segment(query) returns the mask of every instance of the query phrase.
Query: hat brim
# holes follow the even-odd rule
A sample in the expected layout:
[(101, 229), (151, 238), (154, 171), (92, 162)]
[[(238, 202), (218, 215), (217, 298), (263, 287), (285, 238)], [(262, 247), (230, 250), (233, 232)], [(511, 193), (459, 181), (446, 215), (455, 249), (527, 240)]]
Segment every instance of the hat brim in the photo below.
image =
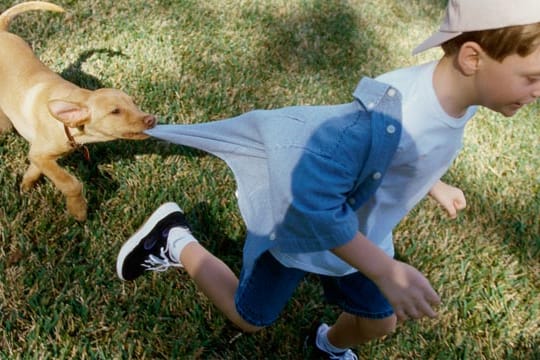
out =
[(442, 44), (447, 41), (459, 36), (463, 32), (444, 32), (440, 31), (433, 34), (433, 35), (423, 42), (413, 50), (412, 54), (415, 55), (421, 52)]

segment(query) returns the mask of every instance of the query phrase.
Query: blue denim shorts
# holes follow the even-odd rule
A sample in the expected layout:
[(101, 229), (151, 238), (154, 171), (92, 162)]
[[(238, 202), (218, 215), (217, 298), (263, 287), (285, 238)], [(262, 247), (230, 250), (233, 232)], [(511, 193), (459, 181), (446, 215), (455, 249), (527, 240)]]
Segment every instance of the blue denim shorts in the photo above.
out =
[[(242, 271), (238, 288), (235, 297), (235, 301), (237, 310), (244, 320), (253, 325), (262, 327), (272, 324), (277, 318), (293, 294), (299, 283), (307, 273), (302, 270), (283, 266), (267, 251), (256, 261), (253, 269), (249, 275)], [(341, 308), (345, 312), (361, 317), (375, 319), (385, 318), (393, 314), (393, 310), (391, 306), (375, 284), (359, 272), (344, 276), (338, 277), (319, 275), (324, 291), (326, 301)]]

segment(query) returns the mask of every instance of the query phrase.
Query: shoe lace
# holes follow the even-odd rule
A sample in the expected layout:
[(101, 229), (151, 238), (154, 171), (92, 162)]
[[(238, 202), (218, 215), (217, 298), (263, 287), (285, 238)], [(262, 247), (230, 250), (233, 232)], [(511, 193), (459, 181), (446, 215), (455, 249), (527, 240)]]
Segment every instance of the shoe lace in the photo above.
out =
[(165, 272), (168, 268), (173, 267), (183, 267), (180, 263), (173, 260), (168, 256), (168, 246), (160, 248), (160, 255), (158, 256), (151, 254), (145, 261), (142, 265), (146, 270), (150, 271)]
[(358, 360), (358, 358), (356, 354), (351, 350), (347, 350), (345, 354), (343, 355), (342, 360)]
[(333, 360), (358, 360), (358, 358), (356, 354), (350, 349), (340, 354), (339, 355), (334, 353), (330, 355), (330, 359)]

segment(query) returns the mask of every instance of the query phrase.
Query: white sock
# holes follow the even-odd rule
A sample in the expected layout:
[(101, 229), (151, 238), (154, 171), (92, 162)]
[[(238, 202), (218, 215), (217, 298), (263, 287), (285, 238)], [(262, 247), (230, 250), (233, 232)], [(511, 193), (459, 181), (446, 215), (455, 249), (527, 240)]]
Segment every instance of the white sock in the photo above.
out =
[(347, 348), (340, 348), (336, 347), (329, 342), (327, 335), (327, 333), (329, 329), (328, 325), (324, 324), (322, 324), (319, 328), (317, 332), (317, 335), (316, 344), (321, 350), (332, 353), (342, 353), (350, 349)]
[(181, 254), (183, 250), (186, 245), (192, 242), (197, 241), (188, 229), (180, 227), (174, 227), (170, 229), (167, 240), (169, 248), (168, 252), (171, 259), (180, 263), (179, 259)]

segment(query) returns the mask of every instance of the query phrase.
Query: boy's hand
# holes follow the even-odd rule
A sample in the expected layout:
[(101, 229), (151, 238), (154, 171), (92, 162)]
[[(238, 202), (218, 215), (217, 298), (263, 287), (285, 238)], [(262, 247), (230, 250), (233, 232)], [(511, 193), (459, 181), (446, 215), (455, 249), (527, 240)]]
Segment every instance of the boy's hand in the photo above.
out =
[(409, 319), (419, 319), (425, 316), (433, 318), (439, 315), (433, 310), (433, 306), (440, 304), (440, 298), (431, 286), (429, 282), (418, 270), (411, 266), (400, 261), (394, 260), (388, 270), (384, 275), (374, 280), (377, 285), (386, 297), (393, 307), (399, 322)]
[(451, 218), (453, 219), (457, 217), (457, 212), (465, 208), (466, 206), (466, 200), (463, 191), (460, 189), (447, 184), (439, 180), (430, 190), (429, 195), (445, 208)]
[(431, 306), (440, 304), (440, 298), (431, 286), (428, 280), (417, 270), (413, 267), (390, 257), (380, 249), (362, 234), (358, 232), (351, 241), (332, 250), (336, 255), (357, 269), (374, 282), (379, 288), (393, 307), (397, 317), (400, 322), (410, 318), (418, 319), (424, 316), (433, 317), (438, 316)]

